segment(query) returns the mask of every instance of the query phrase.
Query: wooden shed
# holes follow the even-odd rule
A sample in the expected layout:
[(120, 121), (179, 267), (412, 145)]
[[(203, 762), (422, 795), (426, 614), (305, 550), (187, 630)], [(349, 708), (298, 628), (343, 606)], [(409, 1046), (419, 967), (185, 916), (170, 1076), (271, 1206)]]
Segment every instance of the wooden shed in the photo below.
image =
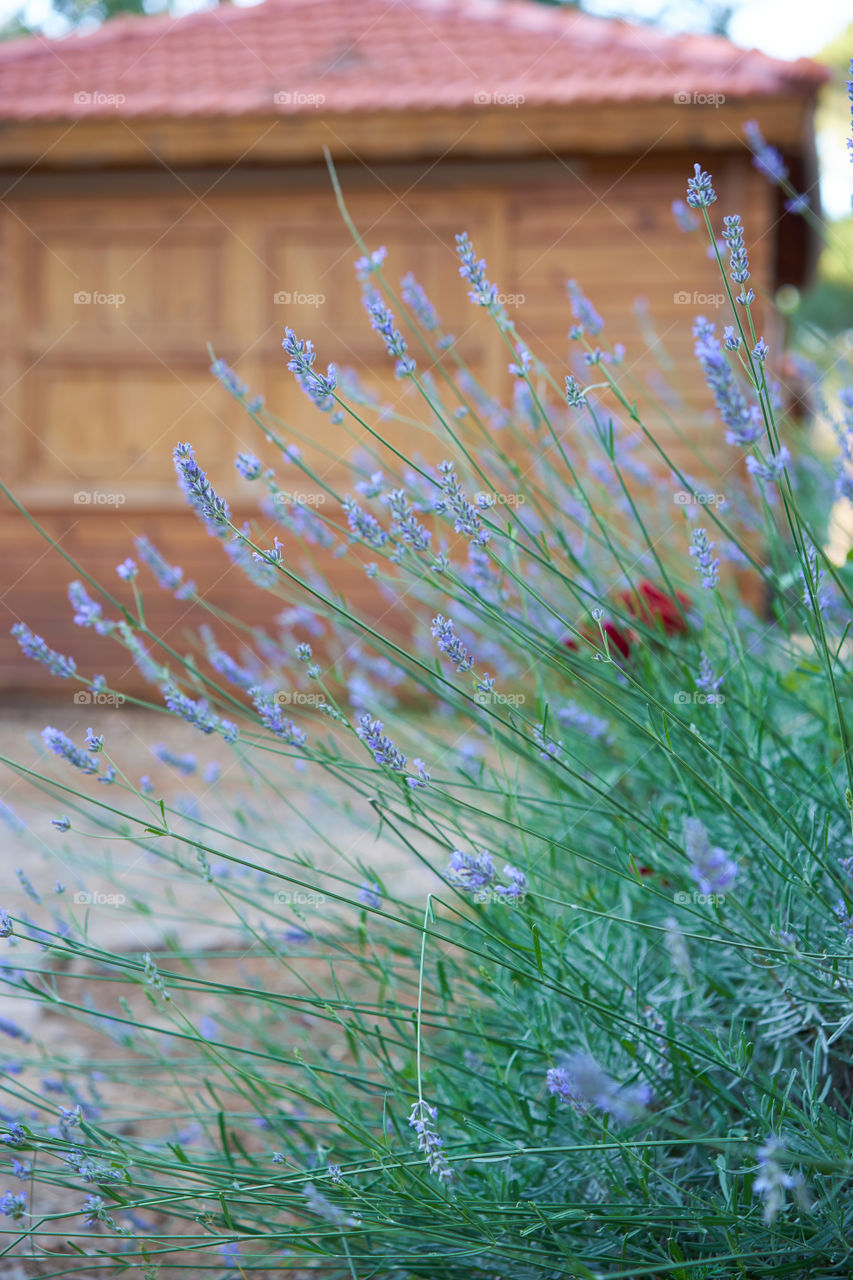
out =
[[(469, 305), (457, 272), (454, 233), (465, 229), (513, 305), (522, 331), (559, 370), (569, 358), (567, 278), (576, 277), (618, 341), (640, 343), (632, 303), (641, 294), (677, 368), (695, 389), (690, 324), (720, 285), (702, 244), (677, 232), (670, 210), (698, 159), (714, 176), (721, 209), (742, 213), (756, 282), (764, 292), (801, 279), (810, 253), (802, 221), (783, 212), (781, 196), (754, 170), (741, 125), (754, 117), (804, 187), (815, 184), (812, 108), (824, 71), (811, 62), (783, 63), (713, 37), (677, 36), (521, 0), (271, 0), (252, 8), (221, 7), (186, 17), (116, 18), (90, 34), (53, 42), (34, 37), (0, 46), (0, 278), (3, 290), (1, 469), (5, 481), (70, 554), (117, 586), (113, 566), (133, 551), (132, 537), (144, 532), (218, 601), (239, 613), (255, 595), (237, 568), (229, 571), (176, 491), (170, 456), (176, 440), (191, 440), (203, 464), (232, 497), (242, 483), (232, 469), (235, 452), (259, 445), (252, 426), (210, 374), (207, 342), (306, 439), (343, 458), (353, 442), (303, 399), (288, 373), (280, 342), (286, 324), (315, 342), (322, 363), (350, 364), (372, 385), (401, 393), (361, 307), (350, 237), (338, 214), (323, 159), (324, 147), (334, 156), (352, 214), (371, 249), (385, 244), (392, 276), (413, 270), (490, 388), (501, 387), (507, 354)], [(82, 649), (63, 591), (70, 572), (6, 504), (0, 506), (0, 686), (8, 692), (52, 679), (22, 657), (7, 632), (21, 618), (62, 651)], [(183, 623), (170, 597), (158, 594), (148, 617), (177, 636)], [(691, 423), (712, 453), (721, 436), (693, 392)], [(127, 666), (104, 644), (85, 665), (117, 679)]]

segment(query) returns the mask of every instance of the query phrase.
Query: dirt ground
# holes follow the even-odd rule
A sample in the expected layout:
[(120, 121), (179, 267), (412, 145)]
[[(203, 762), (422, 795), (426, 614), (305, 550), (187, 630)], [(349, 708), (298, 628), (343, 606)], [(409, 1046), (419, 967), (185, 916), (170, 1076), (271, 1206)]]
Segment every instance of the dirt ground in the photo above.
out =
[[(168, 803), (194, 804), (205, 823), (232, 825), (235, 804), (246, 812), (245, 832), (272, 852), (249, 855), (261, 866), (286, 866), (279, 858), (305, 858), (324, 870), (358, 883), (358, 864), (379, 873), (391, 892), (418, 902), (437, 881), (408, 853), (377, 833), (376, 817), (364, 801), (353, 805), (345, 788), (318, 776), (314, 795), (296, 788), (292, 762), (270, 757), (269, 771), (276, 784), (278, 808), (254, 791), (223, 745), (174, 720), (138, 710), (79, 708), (66, 703), (0, 712), (0, 754), (76, 786), (79, 773), (44, 750), (39, 735), (45, 724), (64, 730), (81, 746), (88, 726), (106, 735), (105, 749), (134, 783), (145, 773)], [(39, 922), (60, 901), (84, 921), (92, 947), (132, 955), (173, 949), (179, 935), (181, 951), (232, 955), (215, 961), (216, 982), (245, 982), (247, 967), (259, 963), (250, 934), (241, 931), (229, 906), (199, 878), (173, 876), (155, 857), (116, 837), (89, 840), (84, 834), (99, 834), (88, 812), (75, 813), (73, 797), (48, 797), (31, 781), (0, 765), (0, 799), (13, 808), (25, 830), (16, 833), (0, 822), (0, 906), (13, 916), (25, 915)], [(16, 1023), (49, 1058), (54, 1051), (87, 1063), (123, 1052), (102, 1035), (0, 985), (0, 1018)], [(65, 1250), (59, 1234), (55, 1239), (64, 1256), (48, 1263), (18, 1249), (0, 1260), (2, 1280), (35, 1280), (40, 1276), (65, 1274), (77, 1280), (103, 1280), (104, 1269), (87, 1270), (86, 1261)], [(0, 942), (0, 964), (37, 969), (46, 963), (41, 948), (15, 938)], [(79, 1211), (80, 1192), (38, 1187), (39, 1213)], [(159, 741), (181, 756), (190, 751), (198, 757), (199, 771), (189, 778), (158, 760), (149, 747)], [(177, 1270), (163, 1265), (161, 1280), (239, 1276), (226, 1267), (196, 1271), (190, 1254)], [(139, 802), (125, 793), (93, 782), (89, 790), (95, 799), (138, 814)], [(300, 907), (281, 907), (282, 930), (300, 927)], [(34, 906), (17, 876), (20, 867), (43, 900)], [(72, 817), (72, 831), (63, 834), (51, 826), (51, 818), (65, 813)], [(213, 784), (203, 781), (203, 768), (214, 760), (221, 766), (221, 775)], [(224, 842), (211, 835), (211, 843), (240, 856), (239, 841)], [(19, 1043), (2, 1037), (0, 1051), (7, 1060)], [(306, 1273), (278, 1268), (274, 1275), (299, 1280)], [(75, 960), (68, 974), (86, 970), (86, 962)], [(20, 1189), (7, 1177), (0, 1190)], [(139, 987), (128, 993), (132, 1004), (140, 999)], [(344, 1044), (330, 1046), (331, 1052), (345, 1054)], [(62, 896), (54, 891), (57, 880), (66, 886)], [(72, 901), (82, 893), (89, 901)], [(133, 1095), (125, 1101), (133, 1112)]]

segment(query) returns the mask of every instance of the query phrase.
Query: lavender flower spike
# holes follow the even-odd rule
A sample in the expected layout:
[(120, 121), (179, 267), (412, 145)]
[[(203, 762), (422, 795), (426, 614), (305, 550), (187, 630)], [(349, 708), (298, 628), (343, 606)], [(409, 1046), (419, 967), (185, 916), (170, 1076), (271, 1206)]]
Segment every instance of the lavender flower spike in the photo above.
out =
[(418, 1146), (426, 1157), (430, 1171), (442, 1181), (452, 1179), (453, 1171), (443, 1152), (444, 1144), (435, 1127), (438, 1110), (421, 1100), (413, 1104), (409, 1119), (409, 1125), (414, 1128), (418, 1136)]
[[(292, 329), (287, 327), (282, 345), (289, 358), (288, 369), (295, 374), (296, 380), (305, 394), (321, 411), (330, 413), (330, 421), (339, 422), (343, 420), (343, 414), (337, 409), (334, 394), (338, 384), (337, 370), (334, 365), (330, 364), (325, 375), (319, 374), (314, 368), (316, 353), (310, 340), (300, 340)], [(299, 455), (297, 446), (288, 446), (285, 452), (292, 460)]]
[(230, 368), (225, 360), (217, 359), (210, 365), (210, 370), (220, 383), (235, 397), (243, 397), (248, 393), (249, 387), (247, 383), (240, 379), (234, 370)]
[(766, 1225), (772, 1225), (778, 1215), (785, 1207), (787, 1191), (800, 1189), (800, 1199), (803, 1195), (801, 1175), (786, 1173), (777, 1158), (785, 1149), (785, 1145), (776, 1135), (771, 1135), (767, 1142), (757, 1150), (759, 1170), (753, 1184), (753, 1192), (764, 1200), (763, 1218)]
[(406, 780), (408, 787), (413, 790), (425, 788), (430, 784), (431, 776), (427, 770), (424, 761), (418, 758), (414, 758), (413, 763), (417, 772), (417, 776), (413, 775), (408, 776)]
[(235, 462), (235, 467), (239, 474), (244, 478), (251, 481), (259, 478), (262, 472), (262, 464), (259, 459), (255, 455), (248, 452), (242, 452), (237, 455)]
[(742, 223), (739, 214), (723, 217), (724, 227), (722, 235), (729, 248), (730, 256), (730, 273), (732, 281), (737, 284), (744, 284), (749, 278), (750, 272), (744, 239)]
[(98, 772), (99, 763), (94, 755), (79, 750), (65, 733), (51, 726), (47, 726), (42, 732), (42, 739), (44, 743), (50, 750), (87, 774), (94, 774)]
[(715, 544), (708, 539), (705, 528), (697, 528), (692, 531), (689, 555), (695, 559), (695, 569), (701, 576), (703, 587), (710, 590), (716, 587), (719, 581), (719, 557), (711, 557)]
[(269, 692), (259, 687), (254, 687), (249, 692), (262, 723), (268, 730), (284, 740), (289, 746), (305, 747), (307, 739), (305, 732), (284, 714), (281, 706)]
[(401, 298), (412, 311), (423, 328), (428, 332), (433, 332), (439, 329), (440, 325), (439, 319), (434, 307), (422, 287), (411, 272), (401, 279)]
[(511, 882), (507, 885), (496, 885), (493, 892), (500, 898), (505, 900), (522, 902), (526, 896), (528, 885), (527, 876), (518, 868), (508, 863), (503, 867), (503, 875)]
[(685, 848), (691, 865), (690, 874), (703, 894), (723, 894), (731, 887), (737, 875), (737, 865), (721, 847), (711, 846), (709, 837), (703, 823), (697, 818), (690, 817), (685, 820), (684, 829)]
[(589, 299), (584, 295), (576, 280), (571, 279), (567, 281), (567, 290), (571, 303), (571, 310), (577, 321), (592, 335), (598, 335), (604, 327), (604, 321), (596, 311)]
[(361, 1220), (358, 1215), (349, 1215), (333, 1203), (311, 1183), (307, 1183), (303, 1189), (303, 1194), (309, 1210), (326, 1221), (336, 1226), (358, 1226)]
[(750, 406), (741, 392), (732, 370), (715, 335), (715, 326), (703, 317), (698, 317), (694, 325), (695, 354), (702, 368), (707, 385), (713, 394), (722, 419), (728, 429), (726, 435), (727, 444), (743, 446), (754, 443), (762, 433), (763, 429), (760, 414), (756, 406)]
[(467, 854), (459, 850), (454, 850), (451, 855), (448, 867), (445, 874), (450, 882), (460, 889), (478, 894), (490, 888), (496, 879), (497, 872), (489, 852), (485, 849), (479, 854)]
[(486, 266), (485, 260), (476, 258), (472, 244), (466, 232), (456, 235), (456, 246), (460, 261), (459, 274), (472, 285), (469, 295), (470, 300), (477, 305), (487, 309), (502, 330), (510, 329), (511, 323), (500, 299), (497, 286), (488, 280), (485, 274)]
[(807, 575), (800, 571), (803, 582), (803, 601), (806, 608), (811, 610), (814, 608), (813, 597), (818, 609), (822, 611), (830, 609), (834, 602), (834, 594), (831, 588), (824, 587), (826, 572), (818, 566), (816, 546), (808, 540), (805, 545), (807, 568)]
[(0, 1199), (0, 1213), (10, 1217), (14, 1220), (20, 1220), (26, 1212), (26, 1207), (27, 1203), (25, 1195), (21, 1193), (17, 1194), (7, 1191)]
[(384, 764), (396, 772), (404, 772), (407, 764), (407, 758), (383, 732), (384, 726), (382, 722), (372, 718), (367, 712), (360, 716), (356, 734), (363, 741), (373, 753), (375, 761), (379, 764)]
[(173, 459), (180, 486), (191, 504), (207, 523), (218, 526), (228, 524), (230, 517), (229, 509), (226, 502), (216, 494), (206, 476), (195, 460), (192, 446), (187, 443), (178, 443), (173, 452)]
[(116, 624), (102, 617), (102, 606), (91, 599), (81, 581), (72, 581), (68, 587), (68, 598), (75, 611), (73, 617), (75, 625), (94, 628), (97, 634), (108, 635), (114, 630)]
[(159, 586), (176, 594), (176, 598), (184, 599), (194, 591), (195, 583), (183, 581), (183, 571), (180, 567), (169, 565), (157, 549), (145, 536), (141, 535), (135, 539), (136, 550), (141, 560), (151, 571), (157, 581)]
[(157, 759), (175, 769), (186, 777), (195, 773), (197, 768), (197, 758), (192, 754), (179, 755), (171, 750), (164, 744), (158, 743), (151, 750)]
[(386, 246), (381, 246), (374, 251), (360, 258), (353, 264), (358, 279), (363, 282), (372, 274), (380, 270), (387, 255), (387, 250)]
[(455, 665), (457, 672), (469, 671), (473, 665), (473, 658), (454, 632), (453, 622), (439, 614), (433, 619), (431, 627), (432, 634), (437, 638), (439, 649), (448, 656)]
[(581, 387), (573, 376), (567, 376), (565, 381), (566, 395), (567, 401), (570, 407), (577, 408), (582, 408), (586, 406), (586, 395), (585, 390)]
[(379, 884), (375, 881), (363, 881), (361, 884), (357, 894), (358, 901), (364, 906), (372, 909), (376, 909), (380, 907), (382, 900), (381, 890)]
[(397, 489), (383, 496), (390, 509), (393, 518), (390, 531), (392, 536), (413, 547), (416, 551), (423, 552), (428, 551), (431, 534), (414, 516), (415, 509), (408, 501), (404, 489)]
[(315, 371), (313, 367), (316, 360), (316, 353), (311, 341), (299, 339), (292, 329), (288, 327), (285, 332), (285, 337), (282, 342), (282, 346), (289, 358), (288, 369), (292, 372), (315, 381), (323, 392), (330, 395), (337, 388), (337, 379), (336, 375), (324, 377)]
[(753, 152), (753, 163), (756, 169), (772, 183), (779, 185), (787, 181), (789, 173), (781, 154), (778, 150), (767, 143), (759, 126), (754, 119), (743, 124), (743, 131)]
[(784, 444), (775, 455), (759, 458), (750, 455), (746, 460), (747, 471), (757, 479), (766, 483), (776, 483), (780, 480), (786, 466), (791, 461), (791, 454)]
[(371, 288), (364, 295), (364, 304), (371, 321), (371, 326), (383, 338), (388, 354), (397, 358), (396, 373), (397, 378), (409, 377), (415, 370), (415, 362), (407, 353), (407, 345), (401, 333), (395, 326), (393, 313), (384, 303), (379, 293)]
[(682, 200), (676, 200), (672, 202), (671, 209), (677, 226), (680, 231), (687, 233), (691, 232), (697, 229), (699, 223), (696, 217)]
[(454, 527), (456, 532), (464, 533), (475, 546), (482, 547), (489, 541), (490, 532), (483, 527), (476, 507), (469, 502), (451, 462), (445, 460), (437, 466), (440, 478), (438, 483), (444, 495), (433, 503), (433, 510), (438, 513), (449, 511), (454, 518)]
[(375, 549), (381, 548), (388, 541), (388, 534), (375, 517), (370, 513), (365, 511), (352, 499), (350, 495), (346, 495), (342, 504), (352, 536), (351, 541), (361, 540), (367, 545)]
[(483, 903), (495, 899), (511, 902), (522, 902), (526, 896), (528, 884), (525, 874), (518, 868), (508, 863), (503, 867), (503, 874), (510, 883), (506, 885), (497, 884), (497, 870), (487, 849), (478, 854), (466, 853), (460, 850), (453, 850), (445, 874), (448, 881), (460, 890), (471, 893), (474, 901)]
[(723, 701), (723, 695), (717, 696), (717, 692), (722, 682), (722, 677), (716, 675), (711, 661), (706, 653), (702, 651), (700, 657), (699, 672), (695, 679), (696, 688), (707, 693), (707, 701), (710, 703)]
[(627, 1123), (641, 1115), (651, 1100), (651, 1088), (643, 1082), (630, 1086), (619, 1085), (590, 1054), (575, 1054), (565, 1066), (550, 1069), (545, 1077), (549, 1091), (580, 1113), (584, 1113), (595, 1107), (608, 1114), (618, 1123)]
[(14, 635), (21, 649), (26, 656), (42, 663), (52, 673), (65, 679), (75, 675), (76, 665), (74, 660), (49, 648), (41, 636), (36, 635), (24, 623), (20, 622), (11, 627), (11, 634)]
[(164, 699), (168, 709), (205, 734), (211, 734), (218, 731), (222, 733), (224, 740), (230, 744), (237, 740), (238, 730), (232, 722), (220, 718), (210, 710), (209, 705), (205, 699), (194, 700), (185, 695), (172, 683), (168, 682), (161, 687)]
[(688, 180), (686, 202), (692, 209), (705, 208), (716, 201), (717, 197), (712, 185), (711, 175), (701, 170), (700, 166), (697, 162), (694, 166), (694, 177)]

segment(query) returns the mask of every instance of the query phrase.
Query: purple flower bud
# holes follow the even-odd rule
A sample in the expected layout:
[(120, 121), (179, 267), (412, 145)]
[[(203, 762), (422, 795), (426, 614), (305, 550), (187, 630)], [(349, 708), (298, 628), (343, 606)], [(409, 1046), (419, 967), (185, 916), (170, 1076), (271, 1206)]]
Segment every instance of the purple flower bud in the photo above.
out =
[(131, 581), (136, 578), (138, 571), (137, 565), (133, 559), (128, 558), (116, 567), (116, 571), (119, 577), (125, 581)]
[(688, 180), (686, 203), (692, 208), (704, 208), (716, 201), (717, 197), (712, 185), (711, 175), (701, 170), (700, 166), (697, 162), (694, 166), (694, 177)]

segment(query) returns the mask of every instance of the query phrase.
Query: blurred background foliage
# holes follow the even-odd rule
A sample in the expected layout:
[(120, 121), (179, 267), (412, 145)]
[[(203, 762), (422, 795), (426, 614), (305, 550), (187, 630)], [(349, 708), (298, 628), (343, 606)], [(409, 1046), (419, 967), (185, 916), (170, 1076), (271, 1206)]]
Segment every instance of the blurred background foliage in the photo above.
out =
[[(835, 336), (853, 330), (853, 217), (849, 215), (826, 223), (825, 243), (818, 262), (816, 278), (797, 311), (795, 318), (800, 327), (818, 328), (828, 335)], [(821, 150), (844, 154), (850, 126), (850, 104), (846, 88), (853, 49), (853, 21), (823, 48), (816, 59), (832, 70), (833, 77), (821, 91), (816, 118), (816, 131), (821, 141)]]
[[(179, 0), (51, 0), (50, 8), (42, 21), (32, 16), (27, 6), (22, 6), (0, 29), (0, 38), (14, 38), (21, 35), (44, 31), (47, 26), (54, 28), (58, 18), (68, 29), (89, 28), (120, 14), (180, 13), (186, 11), (187, 5)], [(650, 14), (640, 15), (618, 2), (611, 5), (588, 4), (586, 0), (536, 0), (549, 6), (593, 11), (598, 14), (657, 25), (673, 26), (684, 31), (694, 30), (719, 35), (728, 35), (729, 24), (739, 5), (723, 0), (678, 0), (674, 3), (664, 2)], [(191, 4), (193, 8), (215, 8), (221, 0), (205, 0), (204, 4)]]

